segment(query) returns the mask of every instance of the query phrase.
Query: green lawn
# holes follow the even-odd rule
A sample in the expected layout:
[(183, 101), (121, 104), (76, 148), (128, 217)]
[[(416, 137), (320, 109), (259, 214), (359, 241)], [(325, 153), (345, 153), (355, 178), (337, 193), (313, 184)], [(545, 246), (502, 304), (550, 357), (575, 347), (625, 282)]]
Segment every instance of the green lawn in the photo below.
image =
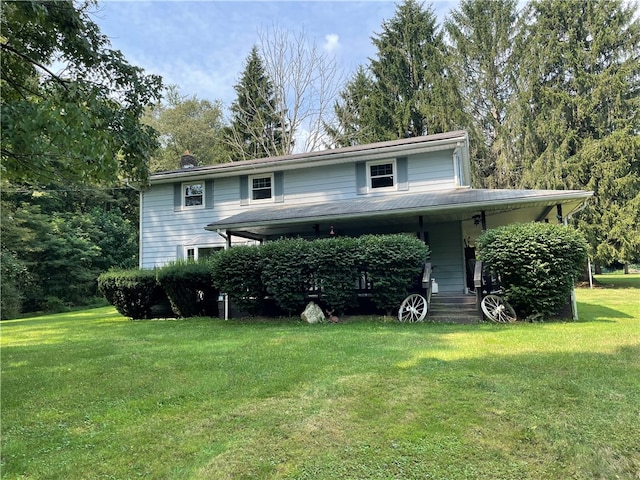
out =
[(111, 308), (1, 322), (2, 479), (56, 479), (256, 479), (638, 479), (640, 470), (640, 276), (599, 276), (607, 288), (578, 290), (580, 322), (496, 325), (401, 324), (376, 318), (354, 318), (345, 323), (309, 326), (295, 320), (253, 322), (194, 319), (179, 321), (126, 321)]

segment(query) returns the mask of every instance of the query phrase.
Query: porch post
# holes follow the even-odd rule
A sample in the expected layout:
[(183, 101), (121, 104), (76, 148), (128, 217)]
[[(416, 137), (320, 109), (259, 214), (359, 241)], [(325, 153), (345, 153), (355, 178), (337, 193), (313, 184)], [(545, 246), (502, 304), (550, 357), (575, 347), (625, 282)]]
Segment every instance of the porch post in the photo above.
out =
[(231, 234), (228, 233), (228, 230), (226, 233), (226, 245), (227, 249), (231, 248)]
[(424, 223), (423, 216), (419, 216), (419, 237), (422, 243), (426, 243), (425, 242)]
[(563, 219), (562, 206), (561, 204), (557, 204), (556, 207), (557, 212), (557, 216), (558, 224), (563, 224)]
[(484, 210), (482, 210), (481, 213), (481, 224), (482, 230), (483, 232), (487, 230), (486, 223), (486, 215)]

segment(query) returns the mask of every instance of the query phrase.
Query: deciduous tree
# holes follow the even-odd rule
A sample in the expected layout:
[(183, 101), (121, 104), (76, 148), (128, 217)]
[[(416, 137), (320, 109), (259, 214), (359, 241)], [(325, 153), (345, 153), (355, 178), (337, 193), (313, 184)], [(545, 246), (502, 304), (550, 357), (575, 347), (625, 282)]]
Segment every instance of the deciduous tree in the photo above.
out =
[(208, 165), (224, 162), (229, 160), (228, 150), (223, 138), (223, 118), (222, 105), (220, 101), (211, 101), (200, 99), (195, 95), (190, 97), (181, 95), (177, 86), (172, 85), (167, 88), (166, 100), (147, 110), (142, 120), (159, 132), (160, 147), (154, 152), (150, 165), (151, 171), (171, 170), (179, 168), (181, 156), (187, 152), (196, 158), (198, 165)]
[(156, 134), (152, 129), (139, 123), (144, 109), (160, 97), (161, 81), (158, 76), (145, 74), (143, 70), (128, 63), (120, 51), (109, 48), (109, 42), (89, 16), (87, 11), (93, 2), (78, 5), (71, 1), (24, 0), (20, 1), (2, 1), (0, 19), (2, 35), (0, 39), (1, 95), (2, 169), (6, 179), (16, 182), (48, 182), (59, 179), (71, 183), (94, 181), (111, 182), (123, 176), (144, 183), (148, 174), (147, 162), (156, 145)]
[(333, 56), (328, 52), (324, 52), (308, 39), (308, 35), (304, 31), (292, 34), (275, 27), (260, 32), (258, 46), (260, 55), (264, 62), (265, 71), (273, 83), (275, 103), (275, 112), (279, 119), (278, 124), (283, 126), (281, 146), (279, 154), (289, 154), (295, 152), (307, 152), (317, 150), (326, 144), (324, 125), (330, 115), (343, 78), (342, 72)]

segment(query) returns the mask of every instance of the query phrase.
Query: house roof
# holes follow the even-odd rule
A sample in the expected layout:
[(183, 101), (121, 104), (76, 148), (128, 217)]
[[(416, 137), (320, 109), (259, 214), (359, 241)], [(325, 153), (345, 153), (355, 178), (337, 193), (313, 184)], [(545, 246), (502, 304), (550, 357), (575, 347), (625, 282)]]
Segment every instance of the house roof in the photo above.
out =
[(359, 222), (367, 225), (401, 223), (410, 217), (422, 216), (425, 221), (450, 221), (470, 218), (481, 211), (490, 212), (504, 212), (531, 207), (538, 207), (538, 216), (547, 215), (553, 206), (562, 203), (564, 217), (577, 209), (593, 193), (580, 190), (509, 190), (460, 188), (458, 189), (420, 193), (407, 193), (374, 197), (366, 196), (328, 202), (291, 205), (271, 205), (267, 207), (248, 210), (211, 224), (207, 225), (206, 230), (215, 231), (225, 231), (250, 238), (261, 238), (293, 231), (301, 226), (323, 222), (353, 226)]
[(238, 175), (245, 173), (261, 173), (265, 171), (285, 170), (307, 166), (329, 165), (337, 163), (352, 162), (365, 159), (370, 160), (379, 158), (388, 158), (395, 155), (405, 155), (454, 148), (467, 142), (467, 131), (461, 130), (437, 134), (333, 149), (281, 156), (256, 159), (160, 172), (152, 174), (149, 179), (151, 184), (155, 184), (188, 180), (192, 178), (220, 177)]

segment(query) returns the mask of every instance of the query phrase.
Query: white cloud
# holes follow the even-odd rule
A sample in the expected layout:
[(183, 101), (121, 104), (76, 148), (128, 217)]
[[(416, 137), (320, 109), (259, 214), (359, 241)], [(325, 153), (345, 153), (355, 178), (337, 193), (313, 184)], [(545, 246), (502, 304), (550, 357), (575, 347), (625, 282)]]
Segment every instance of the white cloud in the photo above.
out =
[(325, 37), (325, 42), (323, 46), (324, 50), (330, 53), (340, 49), (341, 45), (340, 44), (340, 39), (339, 35), (335, 34), (326, 34)]

